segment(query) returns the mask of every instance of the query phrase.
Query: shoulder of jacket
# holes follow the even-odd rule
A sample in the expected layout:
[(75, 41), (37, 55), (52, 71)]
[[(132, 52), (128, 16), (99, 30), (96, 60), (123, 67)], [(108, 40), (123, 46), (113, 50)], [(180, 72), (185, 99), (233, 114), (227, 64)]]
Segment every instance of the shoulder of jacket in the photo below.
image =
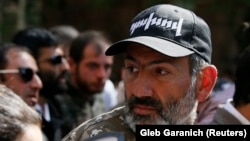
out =
[(117, 108), (112, 110), (112, 111), (101, 114), (93, 118), (86, 121), (81, 124), (76, 128), (71, 131), (62, 141), (80, 141), (82, 137), (89, 137), (93, 135), (91, 134), (97, 134), (101, 127), (105, 126), (103, 125), (108, 125), (108, 127), (102, 129), (102, 131), (105, 131), (112, 130), (108, 128), (112, 128), (118, 124), (120, 124), (124, 121), (122, 116), (124, 113), (124, 106), (122, 106)]

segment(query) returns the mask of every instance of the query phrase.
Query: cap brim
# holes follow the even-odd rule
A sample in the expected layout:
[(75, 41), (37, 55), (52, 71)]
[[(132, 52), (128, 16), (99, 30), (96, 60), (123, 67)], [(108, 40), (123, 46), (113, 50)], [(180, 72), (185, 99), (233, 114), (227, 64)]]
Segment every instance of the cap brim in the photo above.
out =
[(105, 53), (107, 55), (114, 55), (119, 54), (127, 50), (126, 49), (126, 48), (129, 43), (136, 43), (144, 45), (157, 51), (168, 56), (175, 57), (181, 57), (189, 55), (194, 53), (194, 51), (188, 49), (182, 46), (170, 41), (156, 37), (146, 36), (138, 36), (140, 37), (135, 37), (119, 41), (115, 43), (108, 48)]

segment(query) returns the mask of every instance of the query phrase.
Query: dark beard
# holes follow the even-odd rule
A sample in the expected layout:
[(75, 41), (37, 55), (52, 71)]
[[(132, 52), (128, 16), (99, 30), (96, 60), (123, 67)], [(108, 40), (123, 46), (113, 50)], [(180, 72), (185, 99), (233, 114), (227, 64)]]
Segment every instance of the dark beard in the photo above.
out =
[[(75, 77), (76, 79), (76, 84), (81, 93), (82, 93), (86, 96), (88, 97), (92, 97), (94, 94), (102, 92), (103, 91), (95, 91), (91, 90), (87, 84), (85, 83), (87, 82), (82, 81), (80, 77)], [(76, 68), (76, 76), (80, 76), (79, 64)]]
[(61, 94), (65, 92), (66, 92), (67, 88), (67, 87), (66, 83), (63, 84), (58, 82), (59, 78), (63, 75), (70, 75), (66, 72), (65, 72), (60, 75), (56, 78), (54, 77), (54, 73), (48, 72), (47, 72), (43, 75), (41, 75), (41, 78), (43, 83), (43, 87), (40, 91), (40, 95), (44, 96), (46, 98), (50, 98), (54, 97), (55, 94)]
[(54, 97), (52, 96), (56, 94), (61, 94), (65, 92), (67, 89), (66, 83), (65, 85), (55, 85), (57, 84), (56, 82), (52, 83), (52, 81), (49, 83), (44, 84), (44, 87), (40, 90), (40, 94), (46, 98)]
[[(157, 110), (155, 111), (158, 113), (159, 117), (164, 118), (163, 109), (162, 104), (158, 104), (161, 103), (160, 101), (156, 100), (151, 97), (143, 97), (139, 98), (134, 96), (128, 101), (129, 109), (131, 112), (133, 109), (137, 104), (146, 106), (151, 107)], [(135, 115), (135, 120), (142, 121), (148, 121), (146, 120), (150, 119), (150, 115), (137, 115), (136, 117)]]

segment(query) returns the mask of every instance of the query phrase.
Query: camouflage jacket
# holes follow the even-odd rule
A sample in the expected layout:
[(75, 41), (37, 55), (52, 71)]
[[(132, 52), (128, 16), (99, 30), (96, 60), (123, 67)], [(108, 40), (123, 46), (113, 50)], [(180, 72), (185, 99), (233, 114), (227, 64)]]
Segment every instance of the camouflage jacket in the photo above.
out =
[(115, 109), (109, 112), (102, 114), (83, 123), (73, 130), (61, 140), (64, 141), (84, 141), (90, 139), (88, 138), (93, 138), (98, 136), (107, 134), (112, 133), (119, 133), (125, 141), (135, 141), (135, 134), (132, 130), (124, 120), (123, 116), (124, 112), (124, 106)]

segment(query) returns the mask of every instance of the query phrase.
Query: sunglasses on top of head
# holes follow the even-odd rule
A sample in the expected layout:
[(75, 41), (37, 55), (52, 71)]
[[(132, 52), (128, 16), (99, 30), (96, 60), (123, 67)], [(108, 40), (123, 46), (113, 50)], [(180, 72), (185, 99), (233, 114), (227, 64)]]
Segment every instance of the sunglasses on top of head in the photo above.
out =
[(58, 65), (62, 63), (62, 59), (66, 57), (65, 56), (59, 55), (57, 56), (53, 56), (47, 59), (47, 62), (48, 60), (51, 64), (55, 65)]
[(10, 69), (0, 70), (0, 74), (4, 74), (15, 73), (19, 73), (21, 77), (22, 80), (27, 83), (28, 82), (32, 80), (33, 76), (35, 73), (31, 68), (23, 67), (21, 67), (17, 69)]

